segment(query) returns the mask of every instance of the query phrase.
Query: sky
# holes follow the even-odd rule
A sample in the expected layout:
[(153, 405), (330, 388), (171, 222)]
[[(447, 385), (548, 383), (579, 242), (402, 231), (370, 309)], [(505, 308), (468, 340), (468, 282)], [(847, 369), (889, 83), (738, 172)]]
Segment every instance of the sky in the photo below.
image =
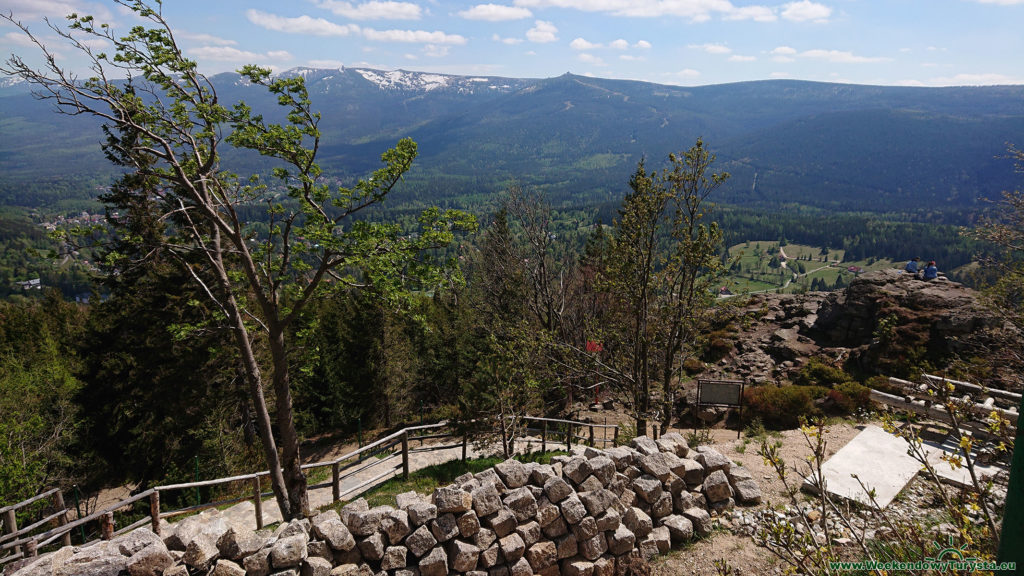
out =
[[(861, 84), (926, 86), (1024, 84), (1024, 0), (800, 0), (775, 3), (769, 0), (499, 0), (481, 3), (440, 0), (378, 0), (346, 2), (338, 0), (294, 0), (290, 2), (224, 0), (166, 0), (162, 9), (186, 55), (198, 61), (202, 71), (209, 74), (234, 70), (249, 62), (282, 71), (296, 67), (336, 68), (351, 67), (542, 79), (567, 73), (689, 86), (779, 78)], [(90, 14), (121, 32), (140, 22), (134, 13), (104, 0), (0, 0), (0, 10), (29, 26), (72, 70), (81, 65), (43, 24), (44, 16), (59, 23), (67, 13)], [(37, 51), (13, 25), (0, 22), (0, 55), (15, 53), (31, 61)]]

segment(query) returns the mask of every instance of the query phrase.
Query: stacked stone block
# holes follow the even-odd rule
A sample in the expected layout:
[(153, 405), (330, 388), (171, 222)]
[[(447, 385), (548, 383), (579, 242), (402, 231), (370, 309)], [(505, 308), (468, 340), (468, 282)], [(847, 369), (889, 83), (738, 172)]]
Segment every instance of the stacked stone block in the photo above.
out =
[[(628, 445), (603, 451), (589, 448), (581, 455), (555, 457), (550, 464), (522, 463), (511, 459), (477, 475), (467, 474), (427, 496), (410, 492), (397, 496), (395, 506), (370, 507), (363, 498), (306, 520), (285, 523), (271, 534), (225, 527), (222, 522), (183, 521), (165, 539), (136, 537), (118, 565), (132, 575), (299, 576), (447, 576), (452, 573), (473, 576), (610, 576), (623, 574), (637, 556), (649, 558), (711, 530), (711, 514), (735, 505), (759, 503), (762, 494), (749, 474), (709, 447), (691, 450), (682, 436), (672, 432), (656, 440), (639, 436)], [(90, 574), (73, 556), (64, 560), (78, 574)], [(47, 574), (63, 573), (50, 566)]]

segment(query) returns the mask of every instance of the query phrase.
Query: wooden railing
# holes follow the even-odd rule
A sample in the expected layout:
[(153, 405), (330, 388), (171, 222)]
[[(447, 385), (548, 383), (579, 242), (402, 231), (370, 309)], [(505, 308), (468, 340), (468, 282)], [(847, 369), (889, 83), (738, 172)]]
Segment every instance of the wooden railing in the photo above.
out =
[[(249, 500), (254, 504), (256, 529), (264, 527), (263, 499), (274, 494), (262, 490), (263, 477), (269, 476), (269, 470), (255, 473), (203, 481), (157, 486), (70, 522), (60, 489), (53, 489), (27, 500), (0, 509), (4, 519), (4, 533), (0, 540), (0, 554), (12, 552), (0, 558), (0, 565), (21, 558), (37, 555), (40, 548), (61, 539), (64, 545), (70, 545), (71, 530), (99, 520), (100, 539), (105, 540), (148, 524), (156, 535), (161, 533), (160, 520)], [(344, 497), (356, 494), (401, 471), (402, 476), (407, 478), (410, 471), (410, 452), (449, 449), (461, 446), (463, 461), (467, 457), (468, 436), (454, 430), (435, 432), (451, 425), (446, 421), (433, 424), (407, 427), (332, 460), (302, 465), (305, 472), (331, 467), (331, 480), (308, 486), (309, 490), (332, 487), (332, 501), (336, 503)], [(568, 451), (574, 442), (587, 442), (594, 447), (600, 441), (603, 447), (618, 440), (619, 426), (525, 416), (524, 420), (540, 423), (541, 428), (524, 428), (541, 434), (541, 450), (547, 452), (548, 436), (562, 437)], [(223, 485), (248, 482), (250, 488), (245, 495), (168, 511), (161, 511), (161, 493)], [(16, 526), (15, 511), (47, 498), (53, 498), (53, 505), (57, 512), (21, 529)], [(114, 512), (148, 499), (149, 511), (144, 518), (115, 531)], [(342, 481), (362, 471), (400, 457), (402, 461), (355, 486), (342, 490)], [(461, 442), (448, 445), (422, 445), (423, 441), (459, 437)], [(37, 529), (54, 522), (58, 525), (39, 534), (33, 534)], [(589, 430), (589, 437), (575, 434), (576, 428)], [(421, 448), (410, 448), (410, 441), (420, 441)], [(566, 430), (553, 429), (550, 424), (557, 424)], [(595, 430), (603, 430), (600, 439), (595, 434)], [(608, 428), (613, 430), (612, 438), (608, 438)], [(385, 453), (389, 454), (382, 458), (376, 457)]]

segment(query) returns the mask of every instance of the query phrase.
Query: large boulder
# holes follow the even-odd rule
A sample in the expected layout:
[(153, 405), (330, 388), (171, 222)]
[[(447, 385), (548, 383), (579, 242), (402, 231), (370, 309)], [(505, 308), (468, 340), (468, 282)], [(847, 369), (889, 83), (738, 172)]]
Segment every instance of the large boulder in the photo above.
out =
[(455, 513), (460, 514), (469, 510), (472, 506), (472, 495), (469, 493), (460, 489), (452, 487), (442, 487), (435, 490), (433, 496), (433, 503), (437, 506), (438, 514)]
[(160, 576), (170, 566), (174, 563), (174, 559), (171, 555), (161, 540), (159, 543), (154, 545), (143, 547), (129, 557), (127, 563), (128, 574), (131, 576)]
[(713, 503), (723, 501), (731, 497), (731, 489), (730, 484), (726, 475), (722, 470), (715, 470), (706, 477), (703, 483), (703, 490), (708, 500)]
[(213, 510), (188, 517), (181, 521), (170, 525), (174, 528), (163, 538), (165, 543), (169, 550), (185, 551), (190, 543), (200, 535), (210, 536), (215, 544), (219, 539), (230, 527), (219, 511)]

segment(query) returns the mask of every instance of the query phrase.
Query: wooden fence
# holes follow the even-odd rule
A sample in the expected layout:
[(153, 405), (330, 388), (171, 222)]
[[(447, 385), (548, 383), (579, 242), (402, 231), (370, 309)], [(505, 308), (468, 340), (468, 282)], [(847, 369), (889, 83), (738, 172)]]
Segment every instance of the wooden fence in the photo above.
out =
[[(264, 527), (263, 499), (274, 495), (263, 490), (263, 478), (269, 476), (269, 470), (255, 473), (203, 481), (157, 486), (72, 521), (59, 489), (53, 489), (27, 500), (0, 509), (4, 522), (0, 546), (0, 565), (20, 558), (36, 556), (39, 549), (61, 538), (63, 545), (71, 545), (71, 531), (94, 521), (99, 521), (100, 540), (106, 540), (148, 524), (156, 535), (161, 533), (160, 520), (249, 500), (254, 504), (256, 530)], [(312, 471), (329, 467), (331, 471), (331, 480), (309, 486), (308, 490), (332, 487), (332, 501), (336, 503), (344, 497), (357, 494), (398, 473), (407, 478), (410, 471), (410, 452), (448, 449), (461, 446), (463, 461), (467, 457), (468, 436), (450, 428), (450, 424), (446, 421), (434, 424), (407, 427), (333, 460), (302, 465), (307, 475)], [(548, 418), (524, 417), (523, 421), (538, 422), (541, 428), (524, 427), (524, 431), (540, 432), (541, 436), (541, 450), (546, 452), (549, 437), (561, 438), (568, 451), (574, 442), (606, 446), (618, 440), (619, 426)], [(241, 496), (168, 511), (161, 511), (161, 493), (237, 483), (248, 484), (248, 490)], [(15, 511), (50, 497), (56, 512), (20, 529), (16, 526)], [(114, 512), (148, 499), (149, 509), (146, 517), (115, 531)], [(355, 486), (342, 490), (342, 481), (369, 468), (398, 458), (402, 461)], [(447, 445), (441, 444), (423, 445), (423, 441), (458, 437), (459, 442)], [(420, 441), (421, 448), (410, 449), (412, 441)], [(575, 430), (589, 430), (588, 436), (580, 436)], [(36, 533), (41, 527), (58, 524), (41, 533)]]

